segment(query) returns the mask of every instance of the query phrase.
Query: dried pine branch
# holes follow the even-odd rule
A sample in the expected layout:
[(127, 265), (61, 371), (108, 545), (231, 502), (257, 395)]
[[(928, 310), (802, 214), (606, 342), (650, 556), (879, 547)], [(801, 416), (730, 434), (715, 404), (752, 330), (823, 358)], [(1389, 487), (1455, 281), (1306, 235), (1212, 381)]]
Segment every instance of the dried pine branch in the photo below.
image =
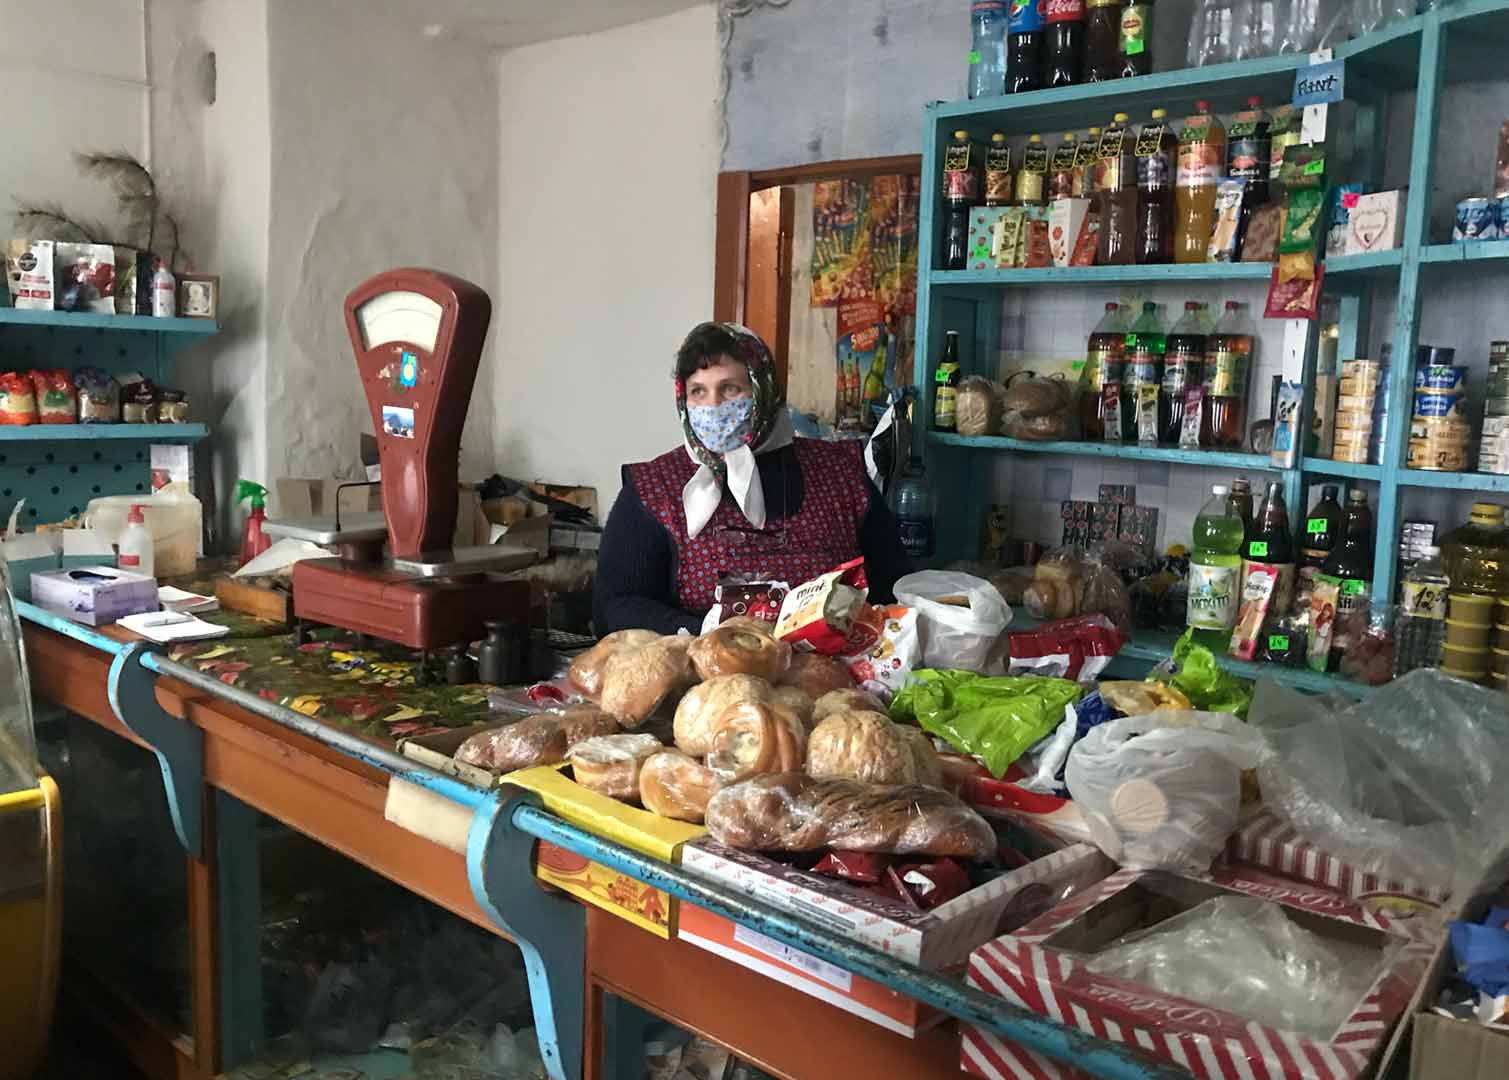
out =
[(145, 236), (145, 249), (152, 249), (160, 209), (155, 181), (148, 169), (129, 153), (123, 150), (113, 153), (97, 152), (81, 152), (74, 155), (76, 164), (84, 175), (100, 180), (113, 191), (129, 235), (138, 240)]
[(15, 230), (21, 236), (28, 239), (49, 239), (69, 242), (110, 243), (108, 229), (103, 224), (69, 216), (58, 203), (25, 203), (17, 200), (14, 215)]

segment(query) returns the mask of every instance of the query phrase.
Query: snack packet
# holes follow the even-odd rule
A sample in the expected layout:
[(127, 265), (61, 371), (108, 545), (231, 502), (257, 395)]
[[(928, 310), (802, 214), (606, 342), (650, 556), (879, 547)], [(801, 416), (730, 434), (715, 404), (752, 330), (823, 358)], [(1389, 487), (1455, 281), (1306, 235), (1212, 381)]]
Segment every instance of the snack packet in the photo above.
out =
[(1279, 571), (1277, 567), (1259, 563), (1249, 563), (1235, 626), (1229, 647), (1229, 655), (1242, 660), (1253, 660), (1257, 653), (1261, 631), (1278, 587)]
[(1073, 680), (1083, 684), (1093, 683), (1125, 644), (1128, 638), (1103, 614), (1092, 614), (1051, 621), (1030, 630), (1008, 632), (1008, 674), (1048, 676)]
[(714, 591), (715, 602), (704, 618), (701, 633), (706, 633), (734, 617), (755, 618), (773, 625), (778, 621), (781, 605), (791, 588), (786, 582), (766, 581), (746, 581), (734, 576), (720, 580)]
[(16, 372), (0, 372), (0, 424), (11, 425), (30, 425), (38, 422), (37, 402), (33, 381), (26, 373)]
[(921, 659), (922, 649), (918, 626), (918, 613), (914, 608), (899, 604), (875, 606), (867, 605), (855, 626), (863, 632), (873, 625), (874, 634), (842, 659), (861, 690), (871, 693), (887, 703), (899, 691)]
[(77, 396), (72, 376), (65, 370), (35, 371), (30, 373), (35, 388), (39, 421), (44, 424), (71, 424), (77, 422)]
[(1323, 672), (1327, 669), (1340, 598), (1340, 582), (1333, 578), (1317, 576), (1311, 594), (1310, 634), (1306, 654), (1307, 665), (1313, 670)]
[(1212, 234), (1207, 246), (1207, 259), (1211, 262), (1231, 262), (1236, 260), (1240, 247), (1243, 220), (1242, 205), (1247, 182), (1242, 179), (1228, 179), (1218, 182), (1215, 209), (1216, 218)]
[(850, 638), (856, 620), (866, 608), (865, 600), (867, 589), (863, 558), (858, 558), (794, 588), (783, 598), (774, 636), (798, 649), (836, 656), (843, 655), (852, 648)]

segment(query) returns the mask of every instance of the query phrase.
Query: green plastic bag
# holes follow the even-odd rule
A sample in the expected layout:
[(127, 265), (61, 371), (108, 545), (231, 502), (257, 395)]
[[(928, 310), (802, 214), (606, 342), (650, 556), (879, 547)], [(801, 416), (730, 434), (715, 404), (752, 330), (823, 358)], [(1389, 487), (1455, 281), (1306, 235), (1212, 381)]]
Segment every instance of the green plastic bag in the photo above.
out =
[(1184, 693), (1195, 710), (1207, 712), (1223, 712), (1245, 718), (1253, 693), (1253, 682), (1220, 668), (1211, 649), (1193, 642), (1190, 630), (1186, 631), (1176, 642), (1171, 657), (1172, 664), (1178, 666), (1175, 673), (1162, 663), (1149, 674), (1149, 680), (1167, 683)]
[(1080, 699), (1082, 688), (1071, 680), (1038, 676), (988, 677), (963, 670), (914, 669), (909, 683), (892, 700), (891, 711), (894, 717), (916, 721), (924, 730), (943, 739), (962, 752), (980, 757), (997, 779), (1030, 746), (1049, 733), (1064, 719), (1064, 707)]

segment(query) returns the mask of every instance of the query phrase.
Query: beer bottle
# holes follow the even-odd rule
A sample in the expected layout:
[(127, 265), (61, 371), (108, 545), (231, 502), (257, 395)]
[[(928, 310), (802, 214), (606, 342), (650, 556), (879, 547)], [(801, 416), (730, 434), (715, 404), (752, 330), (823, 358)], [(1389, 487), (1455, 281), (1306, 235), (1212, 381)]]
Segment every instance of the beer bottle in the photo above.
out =
[(1296, 566), (1295, 551), (1280, 482), (1270, 481), (1256, 519), (1251, 529), (1243, 551), (1242, 587), (1238, 595), (1245, 595), (1246, 579), (1250, 565), (1261, 564), (1275, 568), (1278, 580), (1270, 611), (1277, 615), (1287, 613), (1293, 602)]

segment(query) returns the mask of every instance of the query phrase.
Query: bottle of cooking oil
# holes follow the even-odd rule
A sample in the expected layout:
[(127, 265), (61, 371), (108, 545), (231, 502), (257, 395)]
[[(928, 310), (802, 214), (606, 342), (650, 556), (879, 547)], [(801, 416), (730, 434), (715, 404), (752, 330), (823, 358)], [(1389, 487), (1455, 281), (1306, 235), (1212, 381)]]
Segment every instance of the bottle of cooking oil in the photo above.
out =
[(1452, 592), (1491, 596), (1509, 595), (1509, 528), (1505, 528), (1505, 511), (1502, 505), (1480, 502), (1473, 504), (1469, 521), (1444, 537), (1440, 543), (1443, 566), (1450, 580)]

